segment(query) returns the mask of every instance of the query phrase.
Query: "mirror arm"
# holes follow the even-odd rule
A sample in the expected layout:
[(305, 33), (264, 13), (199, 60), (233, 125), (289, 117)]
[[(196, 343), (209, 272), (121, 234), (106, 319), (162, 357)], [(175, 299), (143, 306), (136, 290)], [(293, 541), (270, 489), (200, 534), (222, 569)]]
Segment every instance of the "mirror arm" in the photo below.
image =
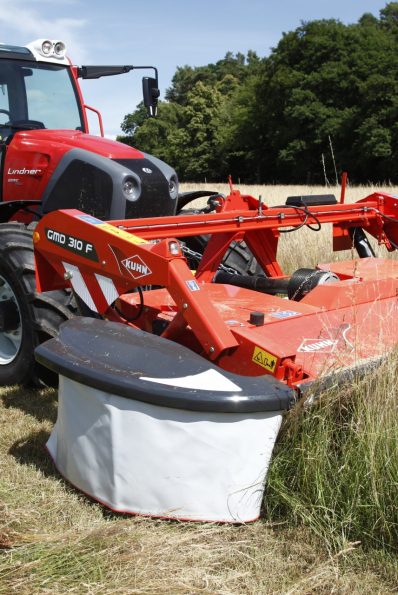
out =
[(152, 66), (135, 66), (131, 65), (117, 66), (111, 66), (95, 65), (93, 66), (82, 66), (77, 69), (78, 75), (79, 78), (88, 79), (95, 79), (100, 78), (104, 76), (111, 76), (128, 73), (132, 70), (143, 69), (150, 69), (154, 70), (155, 74), (156, 81), (158, 81), (158, 71), (156, 67)]
[(117, 66), (111, 66), (96, 65), (92, 66), (82, 66), (77, 68), (77, 74), (79, 78), (86, 79), (97, 79), (106, 76), (112, 76), (127, 73), (132, 70), (145, 69), (149, 69), (154, 70), (155, 78), (143, 77), (143, 85), (144, 103), (147, 108), (149, 117), (155, 117), (157, 113), (157, 108), (158, 98), (160, 94), (158, 82), (158, 69), (153, 66), (135, 66), (131, 65)]

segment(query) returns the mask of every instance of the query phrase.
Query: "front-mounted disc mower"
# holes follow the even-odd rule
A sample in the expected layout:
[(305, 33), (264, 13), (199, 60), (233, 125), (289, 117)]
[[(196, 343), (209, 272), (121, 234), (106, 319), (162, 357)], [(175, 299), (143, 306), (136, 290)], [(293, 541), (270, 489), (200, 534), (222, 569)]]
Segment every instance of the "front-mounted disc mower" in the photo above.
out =
[[(59, 470), (71, 483), (115, 510), (175, 518), (236, 522), (246, 522), (258, 516), (267, 468), (284, 411), (290, 408), (310, 387), (353, 374), (373, 365), (396, 346), (398, 333), (398, 261), (374, 257), (366, 232), (393, 251), (398, 244), (398, 205), (395, 197), (377, 192), (351, 205), (330, 197), (296, 197), (279, 207), (268, 207), (251, 196), (243, 196), (232, 188), (229, 197), (219, 199), (215, 212), (156, 218), (103, 221), (75, 209), (49, 213), (38, 224), (34, 234), (37, 286), (41, 292), (69, 289), (85, 304), (91, 316), (64, 323), (59, 336), (36, 349), (38, 362), (60, 376), (59, 421), (47, 445)], [(298, 232), (304, 225), (318, 230), (325, 223), (333, 224), (334, 249), (358, 248), (359, 259), (322, 264), (284, 276), (276, 257), (279, 239), (284, 231)], [(245, 241), (263, 271), (263, 275), (238, 275), (219, 267), (232, 242)], [(196, 272), (189, 268), (180, 239), (205, 234), (211, 236)]]

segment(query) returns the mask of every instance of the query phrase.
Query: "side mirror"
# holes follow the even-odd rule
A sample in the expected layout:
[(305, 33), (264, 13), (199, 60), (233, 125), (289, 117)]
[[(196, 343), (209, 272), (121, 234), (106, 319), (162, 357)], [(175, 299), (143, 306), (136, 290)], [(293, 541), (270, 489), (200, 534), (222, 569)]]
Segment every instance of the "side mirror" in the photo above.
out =
[(157, 78), (147, 77), (143, 77), (142, 81), (143, 87), (143, 98), (145, 107), (147, 108), (148, 114), (151, 117), (155, 117), (157, 113), (158, 100), (160, 93), (158, 86), (158, 82)]

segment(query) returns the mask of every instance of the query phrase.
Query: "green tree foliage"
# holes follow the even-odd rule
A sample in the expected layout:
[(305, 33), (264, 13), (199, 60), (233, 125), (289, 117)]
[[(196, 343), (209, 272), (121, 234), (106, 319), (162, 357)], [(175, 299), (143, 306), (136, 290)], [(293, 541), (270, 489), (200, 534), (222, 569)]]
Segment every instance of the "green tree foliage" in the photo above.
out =
[(321, 155), (330, 160), (329, 136), (332, 142), (338, 167), (349, 171), (351, 178), (358, 181), (396, 179), (396, 149), (397, 143), (396, 126), (398, 102), (398, 47), (390, 29), (384, 26), (384, 22), (366, 18), (354, 25), (346, 26), (337, 21), (316, 21), (305, 23), (293, 32), (285, 35), (264, 65), (263, 76), (259, 79), (255, 96), (256, 111), (260, 118), (260, 135), (268, 141), (263, 155), (258, 164), (262, 176), (278, 180), (317, 181), (322, 180)]
[(336, 20), (305, 21), (294, 31), (286, 33), (267, 58), (260, 59), (254, 52), (234, 55), (230, 53), (214, 64), (198, 67), (183, 66), (178, 68), (166, 93), (166, 100), (160, 104), (158, 120), (147, 120), (142, 106), (125, 117), (122, 127), (128, 142), (167, 161), (177, 169), (181, 179), (194, 181), (221, 180), (231, 173), (235, 179), (247, 182), (324, 182), (323, 162), (329, 177), (334, 176), (331, 145), (338, 171), (348, 170), (351, 181), (398, 181), (398, 2), (390, 2), (380, 12), (379, 18), (366, 12), (356, 24), (346, 25)]

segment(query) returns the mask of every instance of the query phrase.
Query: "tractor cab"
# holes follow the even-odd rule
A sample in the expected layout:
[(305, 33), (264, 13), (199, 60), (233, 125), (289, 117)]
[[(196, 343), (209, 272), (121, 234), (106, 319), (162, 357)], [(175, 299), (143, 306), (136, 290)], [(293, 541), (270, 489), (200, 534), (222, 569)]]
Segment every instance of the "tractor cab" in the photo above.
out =
[(6, 142), (17, 132), (23, 130), (50, 129), (68, 129), (86, 131), (88, 126), (83, 114), (81, 97), (77, 88), (70, 63), (65, 57), (65, 45), (61, 42), (54, 42), (52, 51), (48, 50), (48, 54), (39, 53), (37, 49), (37, 43), (26, 47), (20, 47), (5, 45), (0, 45), (0, 139)]
[[(48, 182), (44, 176), (45, 167), (52, 159), (51, 150), (47, 142), (36, 132), (68, 130), (87, 132), (87, 119), (84, 113), (82, 97), (74, 75), (74, 70), (65, 54), (65, 43), (58, 41), (40, 40), (24, 47), (0, 44), (0, 114), (1, 200), (5, 202), (27, 200), (40, 200), (45, 186)], [(26, 217), (22, 213), (20, 219), (26, 221)]]
[(98, 114), (101, 133), (103, 137), (102, 119), (98, 111), (85, 105), (77, 82), (78, 78), (93, 79), (127, 73), (136, 69), (154, 69), (155, 77), (143, 77), (143, 100), (150, 116), (155, 116), (157, 111), (157, 102), (159, 95), (157, 68), (150, 66), (90, 66), (74, 67), (66, 56), (66, 46), (62, 41), (41, 39), (22, 47), (0, 44), (0, 140), (5, 140), (20, 130), (48, 129), (53, 130), (67, 129), (88, 132), (87, 109), (92, 110)]

